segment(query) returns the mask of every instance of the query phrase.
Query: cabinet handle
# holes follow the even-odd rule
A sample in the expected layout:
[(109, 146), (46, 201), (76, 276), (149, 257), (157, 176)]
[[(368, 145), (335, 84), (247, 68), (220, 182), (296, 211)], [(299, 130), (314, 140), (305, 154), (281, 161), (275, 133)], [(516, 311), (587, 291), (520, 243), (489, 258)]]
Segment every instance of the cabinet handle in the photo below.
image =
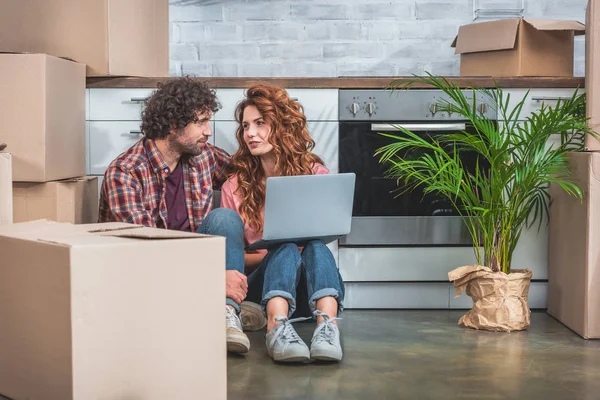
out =
[(130, 130), (129, 133), (131, 135), (143, 135), (142, 131), (140, 130)]
[(532, 96), (531, 100), (534, 101), (538, 102), (551, 101), (563, 101), (571, 99), (571, 97), (561, 96), (552, 96), (544, 97)]
[(290, 99), (294, 101), (298, 101), (299, 100), (298, 97), (291, 97)]
[(148, 98), (149, 97), (133, 97), (127, 102), (130, 103), (141, 103), (145, 102)]

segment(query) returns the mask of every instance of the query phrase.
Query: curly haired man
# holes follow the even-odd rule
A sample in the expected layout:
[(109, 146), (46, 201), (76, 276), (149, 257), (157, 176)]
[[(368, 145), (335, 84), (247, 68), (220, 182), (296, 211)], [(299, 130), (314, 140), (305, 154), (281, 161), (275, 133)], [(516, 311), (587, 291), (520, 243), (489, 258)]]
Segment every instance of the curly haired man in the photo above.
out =
[(189, 77), (172, 79), (163, 84), (147, 101), (142, 116), (141, 130), (145, 136), (110, 163), (105, 173), (100, 199), (99, 222), (125, 222), (153, 227), (210, 234), (226, 237), (226, 297), (227, 350), (238, 353), (247, 353), (251, 344), (243, 332), (239, 314), (243, 313), (246, 330), (261, 329), (267, 322), (258, 306), (247, 302), (242, 303), (247, 293), (247, 281), (244, 271), (243, 251), (234, 251), (243, 248), (243, 222), (235, 211), (224, 208), (212, 209), (213, 189), (218, 189), (226, 181), (231, 157), (224, 151), (207, 142), (212, 133), (210, 118), (220, 108), (215, 93), (205, 83)]

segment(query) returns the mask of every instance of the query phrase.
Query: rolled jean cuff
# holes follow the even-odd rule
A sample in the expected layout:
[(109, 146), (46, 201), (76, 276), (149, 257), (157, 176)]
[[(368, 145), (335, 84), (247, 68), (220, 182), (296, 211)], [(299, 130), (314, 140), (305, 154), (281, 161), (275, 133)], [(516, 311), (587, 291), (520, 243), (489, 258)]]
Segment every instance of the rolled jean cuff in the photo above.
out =
[(290, 293), (284, 291), (276, 290), (271, 290), (264, 295), (261, 304), (263, 312), (266, 314), (266, 306), (269, 300), (275, 297), (282, 297), (288, 301), (288, 318), (290, 318), (296, 309), (296, 301)]
[(326, 289), (321, 289), (315, 292), (311, 297), (309, 301), (310, 308), (313, 313), (316, 309), (316, 302), (322, 298), (327, 297), (331, 297), (335, 298), (338, 304), (338, 317), (343, 311), (343, 299), (340, 298), (340, 294), (338, 290), (331, 288), (324, 288)]
[(229, 298), (226, 298), (226, 305), (228, 305), (234, 308), (239, 315), (240, 312), (240, 306), (233, 300)]

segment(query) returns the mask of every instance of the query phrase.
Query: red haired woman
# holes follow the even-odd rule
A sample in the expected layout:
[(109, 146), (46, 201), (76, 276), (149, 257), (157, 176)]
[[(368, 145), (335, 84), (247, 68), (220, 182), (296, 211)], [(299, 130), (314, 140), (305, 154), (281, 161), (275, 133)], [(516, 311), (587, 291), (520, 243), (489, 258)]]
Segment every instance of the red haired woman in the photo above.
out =
[[(302, 249), (290, 242), (266, 251), (245, 254), (246, 269), (254, 270), (248, 277), (248, 295), (247, 300), (261, 304), (267, 315), (267, 327), (266, 342), (268, 354), (276, 361), (305, 361), (311, 359), (338, 361), (342, 359), (342, 351), (337, 323), (337, 314), (343, 310), (344, 287), (331, 252), (322, 242), (315, 240), (310, 242)], [(236, 134), (240, 149), (232, 156), (233, 173), (222, 188), (221, 206), (237, 210), (244, 223), (244, 241), (248, 244), (260, 239), (263, 226), (266, 178), (273, 176), (324, 174), (329, 172), (320, 158), (311, 152), (315, 145), (308, 132), (302, 106), (290, 98), (284, 89), (263, 85), (258, 85), (247, 89), (246, 98), (236, 107), (235, 116), (239, 124)], [(310, 350), (296, 332), (291, 323), (314, 315), (317, 319), (317, 325), (312, 338)], [(290, 319), (293, 315), (300, 318)]]

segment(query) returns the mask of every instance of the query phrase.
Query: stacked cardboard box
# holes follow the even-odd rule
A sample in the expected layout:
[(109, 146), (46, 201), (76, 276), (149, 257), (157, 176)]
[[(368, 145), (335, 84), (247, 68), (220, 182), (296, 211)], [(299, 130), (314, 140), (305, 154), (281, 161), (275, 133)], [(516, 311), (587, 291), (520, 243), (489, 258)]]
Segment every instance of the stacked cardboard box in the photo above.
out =
[(585, 31), (585, 26), (577, 21), (561, 20), (529, 19), (509, 19), (464, 25), (460, 27), (452, 46), (456, 48), (455, 53), (460, 55), (460, 76), (573, 76), (574, 40), (574, 35), (583, 35)]
[[(12, 202), (20, 207), (14, 209), (13, 217), (17, 222), (33, 218), (47, 218), (61, 222), (84, 223), (96, 222), (96, 212), (75, 212), (76, 209), (97, 209), (97, 178), (71, 180), (85, 176), (85, 65), (44, 54), (0, 54), (0, 106), (0, 140), (9, 144), (12, 157), (12, 181), (16, 182), (12, 192), (20, 197)], [(48, 188), (57, 186), (78, 186), (79, 190), (56, 190), (52, 192)], [(70, 213), (61, 210), (70, 209), (74, 210)], [(43, 191), (45, 196), (39, 196)]]
[(143, 227), (121, 223), (109, 224), (76, 225), (36, 221), (0, 226), (0, 322), (0, 393), (12, 399), (75, 400), (103, 399), (186, 400), (199, 399), (226, 400), (226, 353), (224, 300), (225, 296), (225, 238)]
[(169, 60), (168, 47), (169, 37), (168, 0), (29, 0), (25, 1), (3, 1), (0, 14), (0, 52), (44, 53), (77, 61), (86, 65), (88, 76), (100, 76), (113, 75), (162, 77), (169, 74)]
[[(583, 202), (557, 188), (552, 188), (552, 196), (553, 202), (550, 209), (549, 244), (549, 260), (548, 313), (585, 338), (600, 338), (600, 248), (597, 243), (600, 233), (600, 179), (600, 144), (594, 137), (587, 137), (586, 142), (586, 152), (571, 153), (572, 176), (583, 192)], [(586, 19), (586, 92), (588, 124), (593, 131), (600, 132), (600, 6), (600, 0), (589, 0)]]

